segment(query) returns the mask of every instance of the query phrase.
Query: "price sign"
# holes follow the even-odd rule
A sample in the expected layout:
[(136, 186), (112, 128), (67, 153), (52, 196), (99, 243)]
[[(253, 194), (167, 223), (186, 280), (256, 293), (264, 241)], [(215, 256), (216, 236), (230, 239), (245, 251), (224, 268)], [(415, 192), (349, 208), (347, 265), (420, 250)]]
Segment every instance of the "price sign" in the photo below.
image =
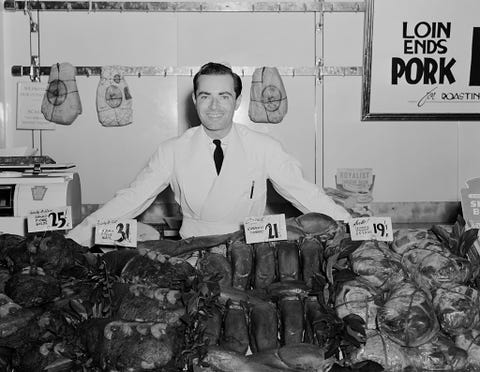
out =
[[(461, 204), (463, 216), (465, 220), (466, 224), (465, 229), (480, 228), (480, 178), (475, 178), (467, 181), (466, 183), (466, 187), (461, 189)], [(476, 258), (480, 257), (480, 242), (478, 238), (474, 243), (473, 246), (475, 249), (473, 254), (477, 256)]]
[(480, 222), (480, 178), (476, 178), (466, 181), (467, 187), (461, 189), (461, 197), (462, 195), (461, 203), (463, 215), (466, 222), (470, 222), (471, 225), (478, 225)]
[(108, 245), (130, 247), (137, 247), (137, 221), (134, 219), (126, 219), (124, 220), (115, 220), (101, 221), (97, 222), (95, 229), (95, 244)]
[(350, 228), (351, 239), (355, 241), (362, 240), (393, 241), (393, 232), (392, 225), (390, 217), (363, 217), (359, 218), (355, 218), (351, 219), (348, 223)]
[(287, 240), (287, 234), (285, 218), (285, 214), (278, 214), (276, 215), (268, 215), (256, 217), (247, 217), (244, 221), (244, 226), (246, 241), (247, 244), (272, 241)]
[(27, 217), (27, 228), (28, 232), (50, 231), (55, 230), (66, 230), (72, 228), (72, 223), (71, 206), (67, 206), (63, 207), (51, 209), (49, 208), (43, 208), (36, 210), (32, 210)]

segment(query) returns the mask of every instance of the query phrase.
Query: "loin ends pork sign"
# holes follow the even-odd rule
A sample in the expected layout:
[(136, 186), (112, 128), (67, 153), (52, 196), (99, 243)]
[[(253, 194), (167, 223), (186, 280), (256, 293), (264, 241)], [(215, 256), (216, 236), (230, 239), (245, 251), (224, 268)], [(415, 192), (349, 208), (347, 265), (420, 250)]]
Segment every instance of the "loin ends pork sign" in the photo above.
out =
[(480, 0), (367, 0), (366, 18), (365, 23), (364, 65), (362, 97), (362, 120), (480, 120), (480, 16)]

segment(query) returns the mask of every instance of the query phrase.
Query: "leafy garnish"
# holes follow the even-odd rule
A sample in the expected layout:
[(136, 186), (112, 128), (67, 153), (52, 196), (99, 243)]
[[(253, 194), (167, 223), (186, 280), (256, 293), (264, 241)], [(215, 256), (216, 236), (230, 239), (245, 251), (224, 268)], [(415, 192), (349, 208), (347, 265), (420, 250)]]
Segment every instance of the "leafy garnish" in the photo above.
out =
[(177, 356), (176, 365), (181, 368), (191, 367), (196, 360), (200, 364), (202, 360), (206, 355), (209, 342), (205, 335), (207, 318), (212, 315), (215, 310), (219, 310), (223, 314), (223, 307), (220, 303), (219, 299), (220, 293), (220, 288), (219, 284), (220, 278), (218, 274), (211, 277), (205, 278), (199, 275), (194, 278), (187, 291), (184, 289), (182, 296), (186, 311), (181, 320), (186, 326), (184, 337), (184, 347), (182, 352)]
[(456, 222), (452, 227), (451, 233), (441, 226), (437, 225), (433, 225), (431, 229), (446, 248), (448, 248), (450, 252), (459, 257), (467, 258), (470, 250), (478, 237), (479, 228), (465, 229), (466, 225), (465, 221), (462, 216), (459, 215)]

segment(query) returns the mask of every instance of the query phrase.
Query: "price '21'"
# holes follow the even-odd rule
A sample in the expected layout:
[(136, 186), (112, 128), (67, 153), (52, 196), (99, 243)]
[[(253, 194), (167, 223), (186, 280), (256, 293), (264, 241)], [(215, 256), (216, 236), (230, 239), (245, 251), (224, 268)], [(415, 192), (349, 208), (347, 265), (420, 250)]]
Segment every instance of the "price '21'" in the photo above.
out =
[(268, 230), (268, 239), (275, 239), (279, 237), (278, 230), (278, 226), (276, 223), (270, 224), (272, 223), (268, 223), (265, 227), (265, 230)]

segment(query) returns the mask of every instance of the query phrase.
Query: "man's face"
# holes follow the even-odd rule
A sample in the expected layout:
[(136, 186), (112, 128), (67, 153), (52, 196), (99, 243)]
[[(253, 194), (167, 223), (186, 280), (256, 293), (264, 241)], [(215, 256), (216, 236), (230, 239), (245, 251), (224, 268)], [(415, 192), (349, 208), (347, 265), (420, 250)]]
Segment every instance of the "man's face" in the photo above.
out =
[(193, 93), (192, 97), (195, 104), (198, 115), (202, 124), (205, 128), (208, 135), (213, 138), (222, 138), (228, 133), (232, 125), (233, 116), (235, 111), (239, 106), (241, 101), (241, 97), (235, 98), (233, 79), (230, 75), (201, 75), (198, 80), (197, 91)]

